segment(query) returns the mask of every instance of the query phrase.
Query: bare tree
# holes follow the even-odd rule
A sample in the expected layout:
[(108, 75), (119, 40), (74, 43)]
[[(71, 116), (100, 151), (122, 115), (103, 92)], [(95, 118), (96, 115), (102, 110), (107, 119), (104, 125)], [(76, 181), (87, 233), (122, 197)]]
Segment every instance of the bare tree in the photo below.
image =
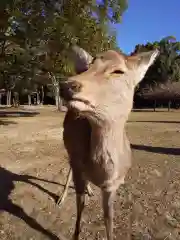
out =
[(124, 179), (131, 165), (131, 153), (130, 144), (125, 131), (125, 126), (128, 116), (132, 109), (134, 90), (137, 84), (141, 81), (150, 65), (153, 63), (158, 54), (158, 50), (139, 54), (132, 56), (126, 56), (115, 51), (110, 50), (96, 56), (95, 60), (86, 52), (76, 46), (73, 48), (76, 70), (79, 73), (79, 66), (84, 72), (73, 77), (70, 77), (67, 82), (61, 85), (61, 95), (68, 103), (68, 111), (65, 117), (64, 124), (64, 143), (68, 153), (76, 192), (77, 214), (76, 225), (74, 235), (74, 240), (79, 240), (81, 215), (83, 211), (85, 199), (85, 192), (88, 182), (91, 182), (100, 188), (102, 192), (104, 219), (107, 237), (108, 240), (113, 240), (113, 204), (116, 192), (120, 184), (124, 184)]

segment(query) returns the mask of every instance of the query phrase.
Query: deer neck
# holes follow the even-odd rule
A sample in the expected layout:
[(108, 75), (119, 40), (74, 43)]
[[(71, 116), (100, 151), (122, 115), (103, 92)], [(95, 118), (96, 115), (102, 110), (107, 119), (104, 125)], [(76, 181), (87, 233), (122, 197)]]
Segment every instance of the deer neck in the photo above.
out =
[(125, 130), (125, 125), (126, 121), (127, 120), (123, 119), (119, 121), (114, 121), (102, 124), (103, 125), (92, 125), (91, 140), (91, 150), (92, 154), (98, 154), (104, 151), (107, 152), (113, 152), (115, 155), (123, 153), (124, 149), (125, 149), (124, 146), (128, 146), (129, 148), (129, 142), (127, 138)]

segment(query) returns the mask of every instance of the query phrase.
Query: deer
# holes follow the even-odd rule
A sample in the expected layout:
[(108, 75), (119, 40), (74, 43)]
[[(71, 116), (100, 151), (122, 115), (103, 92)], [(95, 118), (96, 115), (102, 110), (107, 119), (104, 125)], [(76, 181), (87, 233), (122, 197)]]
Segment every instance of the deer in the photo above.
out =
[(102, 205), (104, 216), (104, 222), (107, 240), (113, 240), (114, 235), (113, 232), (113, 205), (115, 198), (117, 189), (124, 183), (126, 176), (132, 164), (132, 157), (130, 144), (126, 132), (126, 124), (132, 108), (135, 88), (142, 80), (150, 66), (152, 65), (159, 54), (159, 50), (154, 50), (136, 54), (130, 56), (114, 50), (110, 50), (99, 53), (93, 57), (83, 49), (76, 45), (72, 47), (71, 56), (74, 62), (75, 68), (77, 74), (68, 78), (64, 81), (60, 83), (60, 95), (67, 103), (67, 111), (65, 116), (63, 125), (64, 129), (63, 136), (63, 141), (69, 157), (70, 168), (64, 193), (59, 200), (60, 204), (64, 201), (71, 178), (73, 179), (76, 195), (76, 204), (77, 214), (73, 239), (79, 240), (81, 228), (81, 219), (85, 203), (85, 196), (86, 190), (90, 195), (92, 192), (89, 184), (91, 183), (100, 188), (102, 195)]

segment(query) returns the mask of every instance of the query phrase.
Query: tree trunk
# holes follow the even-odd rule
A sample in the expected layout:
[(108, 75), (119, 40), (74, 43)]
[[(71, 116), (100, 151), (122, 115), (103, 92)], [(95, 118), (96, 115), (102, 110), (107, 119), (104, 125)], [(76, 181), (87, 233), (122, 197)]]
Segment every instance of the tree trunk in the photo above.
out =
[(20, 93), (16, 92), (14, 94), (14, 106), (17, 108), (19, 105), (19, 94)]
[(40, 103), (40, 96), (38, 90), (36, 94), (37, 96), (36, 102), (38, 106)]
[(17, 93), (17, 94), (16, 98), (17, 96), (16, 101), (18, 108), (20, 104), (19, 93)]
[(154, 100), (154, 113), (156, 110), (156, 100)]
[(49, 72), (49, 74), (51, 78), (54, 89), (55, 101), (56, 106), (59, 111), (61, 111), (62, 107), (62, 103), (59, 92), (60, 91), (59, 87), (59, 83), (56, 78), (54, 74), (51, 72)]
[(31, 103), (31, 94), (28, 94), (28, 104), (30, 107)]
[(171, 105), (171, 101), (168, 101), (168, 113), (170, 111)]
[(6, 96), (6, 105), (9, 106), (11, 105), (11, 92), (12, 91), (8, 90)]
[(44, 102), (44, 87), (42, 85), (41, 89), (42, 93), (41, 103), (43, 106)]
[(61, 99), (59, 95), (59, 86), (55, 86), (55, 101), (57, 109), (57, 110), (61, 111), (61, 106), (62, 104)]
[(62, 101), (60, 96), (58, 96), (58, 110), (61, 111), (62, 109)]
[(9, 91), (7, 91), (6, 96), (6, 103), (7, 107), (8, 105), (9, 101), (8, 103), (9, 95)]
[(0, 106), (2, 103), (2, 94), (0, 94)]
[(10, 89), (9, 94), (9, 106), (11, 106), (11, 93), (12, 93)]

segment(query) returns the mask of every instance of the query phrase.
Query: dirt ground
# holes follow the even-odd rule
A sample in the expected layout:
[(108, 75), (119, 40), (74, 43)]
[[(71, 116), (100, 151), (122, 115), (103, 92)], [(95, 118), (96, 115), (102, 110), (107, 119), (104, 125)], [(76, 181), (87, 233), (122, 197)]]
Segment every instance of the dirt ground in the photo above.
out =
[[(62, 124), (64, 113), (58, 113), (53, 107), (35, 109), (31, 108), (31, 114), (25, 110), (18, 110), (18, 113), (5, 109), (0, 109), (0, 209), (0, 240), (34, 240), (61, 239), (62, 235), (71, 240), (76, 217), (75, 196), (72, 183), (66, 202), (60, 209), (56, 204), (57, 196), (63, 189), (69, 167), (62, 140)], [(121, 186), (118, 191), (115, 203), (115, 235), (117, 240), (180, 240), (180, 111), (173, 111), (169, 113), (165, 110), (160, 112), (139, 111), (131, 113), (127, 128), (128, 134), (132, 144), (133, 152), (133, 165), (127, 177), (125, 185)], [(81, 239), (104, 239), (105, 235), (99, 190), (94, 187), (95, 195), (89, 199), (83, 215)]]

